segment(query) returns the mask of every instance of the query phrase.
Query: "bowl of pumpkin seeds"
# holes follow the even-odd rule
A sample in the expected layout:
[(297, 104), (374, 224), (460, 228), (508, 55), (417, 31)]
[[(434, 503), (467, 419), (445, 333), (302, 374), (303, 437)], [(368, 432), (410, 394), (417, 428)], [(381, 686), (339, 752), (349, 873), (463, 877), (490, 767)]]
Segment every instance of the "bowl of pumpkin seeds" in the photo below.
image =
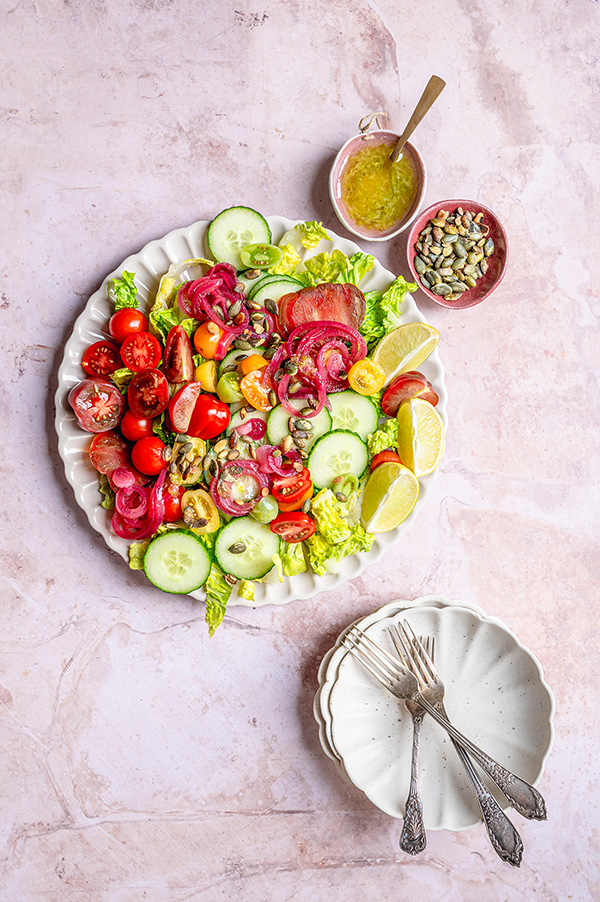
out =
[(507, 261), (507, 240), (504, 228), (494, 213), (482, 204), (466, 200), (446, 200), (431, 206), (418, 217), (410, 231), (407, 247), (408, 262), (414, 280), (422, 291), (433, 301), (447, 308), (463, 309), (481, 303), (496, 289), (504, 277)]

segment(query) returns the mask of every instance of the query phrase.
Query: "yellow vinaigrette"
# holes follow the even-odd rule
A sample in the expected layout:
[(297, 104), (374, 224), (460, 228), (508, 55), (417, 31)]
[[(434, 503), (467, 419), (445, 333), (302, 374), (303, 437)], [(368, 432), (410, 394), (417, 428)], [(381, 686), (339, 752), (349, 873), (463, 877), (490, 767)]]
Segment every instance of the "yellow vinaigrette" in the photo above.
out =
[(417, 191), (417, 178), (413, 164), (406, 153), (394, 164), (389, 164), (389, 157), (394, 146), (386, 143), (360, 149), (351, 155), (341, 177), (341, 196), (349, 216), (357, 225), (367, 228), (384, 231), (393, 227), (395, 223), (402, 219), (414, 201)]

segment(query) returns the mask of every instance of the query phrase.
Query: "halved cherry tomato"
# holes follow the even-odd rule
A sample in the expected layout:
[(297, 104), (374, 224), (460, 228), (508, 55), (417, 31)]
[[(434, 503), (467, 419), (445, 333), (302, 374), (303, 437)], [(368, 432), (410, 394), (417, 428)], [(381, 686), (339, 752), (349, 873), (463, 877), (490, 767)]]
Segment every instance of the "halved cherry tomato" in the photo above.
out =
[(134, 372), (141, 372), (142, 370), (155, 368), (161, 359), (162, 353), (161, 345), (158, 339), (154, 336), (147, 332), (139, 332), (131, 334), (124, 339), (120, 350), (123, 361), (126, 366)]
[(85, 430), (92, 433), (101, 433), (114, 429), (122, 417), (125, 407), (125, 403), (121, 394), (113, 384), (102, 378), (86, 378), (73, 388), (68, 396), (68, 402), (72, 408), (81, 427)]
[(204, 391), (209, 392), (213, 394), (217, 392), (218, 376), (218, 368), (215, 360), (206, 360), (197, 366), (195, 370), (194, 377), (195, 381), (199, 383)]
[(176, 522), (182, 518), (182, 499), (186, 489), (185, 485), (176, 485), (166, 481), (162, 490), (162, 497), (165, 507), (165, 511), (163, 517), (163, 521), (168, 522)]
[(206, 321), (199, 326), (195, 333), (193, 340), (196, 351), (206, 359), (214, 359), (216, 354), (219, 343), (224, 334), (224, 330), (220, 329), (215, 323)]
[(202, 394), (202, 385), (197, 382), (191, 382), (182, 387), (171, 399), (168, 406), (168, 416), (172, 429), (176, 432), (184, 435), (187, 431), (197, 398)]
[(109, 322), (109, 331), (112, 337), (120, 344), (129, 334), (148, 331), (148, 324), (146, 318), (137, 308), (122, 308), (114, 313)]
[(191, 381), (194, 377), (194, 367), (192, 349), (188, 335), (183, 326), (177, 325), (170, 329), (165, 345), (163, 355), (162, 369), (169, 382), (174, 384)]
[(366, 396), (375, 394), (384, 387), (385, 379), (385, 373), (382, 367), (378, 364), (368, 359), (362, 359), (353, 364), (348, 373), (348, 380), (351, 388), (358, 393)]
[(157, 416), (165, 410), (169, 402), (169, 384), (163, 373), (156, 369), (148, 369), (134, 374), (128, 386), (127, 397), (130, 409), (135, 416), (146, 418), (152, 418)]
[(82, 361), (83, 368), (90, 376), (108, 376), (123, 365), (118, 349), (115, 344), (107, 340), (101, 340), (88, 347), (84, 354)]
[(382, 464), (388, 462), (401, 463), (401, 460), (398, 454), (391, 450), (384, 450), (375, 455), (372, 460), (370, 467), (371, 472), (372, 471)]
[(437, 405), (439, 399), (437, 394), (430, 383), (423, 374), (418, 371), (411, 371), (401, 374), (394, 379), (383, 394), (381, 401), (383, 412), (389, 417), (395, 417), (401, 404), (406, 400), (416, 397), (429, 401), (433, 406)]
[(252, 354), (242, 360), (239, 369), (243, 375), (246, 375), (254, 370), (261, 369), (268, 366), (268, 362), (265, 358), (258, 354)]
[(215, 437), (225, 430), (229, 424), (231, 417), (229, 406), (210, 394), (200, 394), (196, 401), (189, 425), (185, 432), (191, 436), (207, 440)]
[(288, 543), (295, 543), (300, 542), (308, 538), (314, 534), (316, 530), (316, 524), (309, 516), (299, 511), (293, 511), (279, 514), (270, 524), (270, 528), (273, 533), (280, 536)]
[(95, 435), (90, 446), (90, 461), (97, 471), (110, 477), (118, 467), (129, 467), (131, 462), (129, 446), (117, 432), (110, 431)]
[(121, 432), (125, 438), (131, 441), (136, 441), (142, 438), (153, 435), (153, 418), (137, 417), (131, 410), (127, 410), (122, 418), (120, 426)]
[(297, 510), (302, 507), (305, 501), (311, 498), (313, 494), (314, 487), (310, 477), (310, 472), (306, 467), (300, 472), (288, 477), (274, 476), (272, 494), (278, 504), (280, 510), (285, 512)]
[(256, 409), (266, 411), (271, 409), (274, 405), (270, 403), (269, 396), (270, 392), (273, 388), (272, 380), (266, 378), (266, 367), (254, 370), (243, 377), (240, 381), (240, 390), (248, 402)]
[(162, 452), (165, 446), (163, 441), (156, 436), (148, 436), (137, 441), (134, 445), (131, 452), (132, 461), (135, 467), (141, 472), (148, 475), (157, 475), (166, 465), (162, 456)]

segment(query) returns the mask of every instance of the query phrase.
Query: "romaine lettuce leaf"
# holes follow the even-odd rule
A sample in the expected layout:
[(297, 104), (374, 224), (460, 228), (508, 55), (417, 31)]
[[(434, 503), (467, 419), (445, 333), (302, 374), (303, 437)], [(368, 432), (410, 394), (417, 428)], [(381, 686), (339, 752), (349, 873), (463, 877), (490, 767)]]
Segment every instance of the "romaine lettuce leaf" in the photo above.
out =
[(128, 368), (124, 367), (113, 372), (110, 376), (110, 378), (122, 394), (126, 393), (130, 381), (133, 376), (133, 371)]
[(351, 533), (350, 524), (342, 512), (341, 506), (331, 489), (323, 489), (311, 500), (311, 514), (317, 524), (317, 531), (331, 544), (337, 544), (348, 539)]
[(143, 570), (143, 558), (150, 542), (150, 538), (140, 542), (132, 542), (129, 546), (128, 553), (129, 551), (129, 567), (133, 570)]
[(366, 341), (370, 352), (380, 339), (401, 324), (401, 310), (406, 294), (416, 291), (417, 287), (416, 283), (409, 283), (400, 275), (391, 284), (385, 292), (373, 291), (365, 293), (366, 307), (365, 317), (359, 329)]
[(101, 505), (105, 509), (110, 510), (114, 509), (115, 503), (115, 494), (109, 482), (108, 477), (104, 474), (100, 474), (99, 479), (99, 490), (103, 498)]
[(345, 557), (361, 551), (369, 551), (374, 541), (374, 535), (365, 531), (361, 525), (350, 524), (350, 534), (346, 540), (337, 544), (330, 543), (319, 531), (305, 541), (311, 566), (319, 576), (337, 570), (336, 565)]
[(135, 274), (127, 271), (123, 271), (121, 278), (114, 279), (107, 285), (107, 294), (110, 300), (114, 302), (114, 311), (127, 307), (132, 308), (136, 308), (140, 305), (137, 296), (137, 288), (134, 281)]
[(213, 563), (210, 573), (204, 587), (206, 592), (206, 602), (205, 621), (208, 626), (209, 636), (212, 637), (218, 627), (222, 622), (226, 612), (227, 604), (232, 592), (232, 587), (225, 581), (223, 572), (217, 565)]
[(398, 433), (398, 423), (396, 419), (388, 419), (373, 433), (367, 437), (367, 444), (370, 456), (372, 456), (384, 450), (391, 448), (396, 448)]
[(313, 286), (320, 282), (339, 283), (351, 283), (358, 285), (364, 276), (374, 265), (374, 257), (358, 252), (349, 257), (340, 250), (336, 249), (329, 253), (324, 252), (309, 258), (304, 261), (305, 270), (297, 273), (296, 277), (307, 286)]
[(179, 324), (183, 326), (190, 338), (199, 325), (199, 321), (186, 315), (176, 303), (171, 307), (153, 307), (149, 314), (149, 331), (153, 334), (162, 339), (163, 345), (166, 340), (170, 329)]
[(327, 232), (321, 223), (316, 221), (306, 221), (299, 224), (297, 228), (300, 230), (300, 239), (302, 246), (308, 249), (313, 249), (318, 245), (321, 240), (332, 240)]
[(296, 276), (296, 267), (302, 261), (296, 249), (290, 242), (279, 247), (282, 252), (282, 259), (276, 264), (269, 268), (268, 272), (272, 274), (285, 275), (291, 275)]
[(289, 543), (281, 541), (280, 555), (282, 564), (283, 572), (286, 576), (293, 576), (306, 571), (307, 566), (301, 541), (297, 543)]
[(237, 594), (239, 597), (249, 601), (254, 601), (255, 595), (255, 587), (253, 581), (249, 580), (241, 579), (237, 587)]
[(175, 290), (186, 281), (188, 281), (202, 277), (205, 273), (205, 267), (212, 267), (215, 263), (202, 258), (193, 258), (177, 263), (172, 263), (166, 274), (161, 279), (152, 309), (152, 311), (162, 306), (166, 306), (173, 303)]

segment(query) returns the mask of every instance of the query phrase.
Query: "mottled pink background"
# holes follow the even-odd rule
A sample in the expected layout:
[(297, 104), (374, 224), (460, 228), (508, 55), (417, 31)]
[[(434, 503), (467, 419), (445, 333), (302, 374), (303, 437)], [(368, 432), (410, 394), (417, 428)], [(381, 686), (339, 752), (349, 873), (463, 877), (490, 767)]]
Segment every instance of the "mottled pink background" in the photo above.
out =
[[(212, 4), (187, 0), (1, 0), (0, 72), (2, 273), (1, 300), (4, 454), (0, 470), (5, 501), (0, 646), (0, 897), (7, 902), (120, 902), (204, 900), (365, 902), (417, 898), (457, 902), (600, 899), (597, 740), (599, 533), (598, 410), (598, 261), (599, 5), (591, 1), (507, 2), (322, 0)], [(427, 204), (448, 196), (472, 197), (495, 209), (508, 231), (511, 256), (505, 282), (487, 303), (460, 313), (435, 307), (420, 295), (421, 310), (440, 331), (449, 398), (448, 448), (428, 504), (400, 543), (382, 562), (339, 590), (281, 608), (233, 609), (213, 640), (206, 638), (202, 605), (155, 591), (105, 546), (77, 507), (64, 477), (53, 426), (53, 394), (64, 342), (89, 295), (125, 257), (170, 230), (239, 203), (293, 218), (316, 218), (337, 229), (327, 194), (327, 174), (334, 154), (367, 112), (387, 110), (391, 128), (401, 129), (428, 78), (435, 71), (449, 84), (414, 139), (428, 166)], [(541, 784), (551, 815), (544, 825), (514, 817), (526, 845), (520, 872), (503, 865), (489, 847), (484, 830), (431, 833), (427, 852), (413, 861), (397, 849), (401, 827), (343, 781), (320, 747), (311, 709), (319, 661), (344, 625), (391, 599), (428, 593), (473, 601), (504, 621), (540, 659), (557, 701), (555, 746)], [(371, 249), (389, 269), (408, 275), (403, 240)]]

